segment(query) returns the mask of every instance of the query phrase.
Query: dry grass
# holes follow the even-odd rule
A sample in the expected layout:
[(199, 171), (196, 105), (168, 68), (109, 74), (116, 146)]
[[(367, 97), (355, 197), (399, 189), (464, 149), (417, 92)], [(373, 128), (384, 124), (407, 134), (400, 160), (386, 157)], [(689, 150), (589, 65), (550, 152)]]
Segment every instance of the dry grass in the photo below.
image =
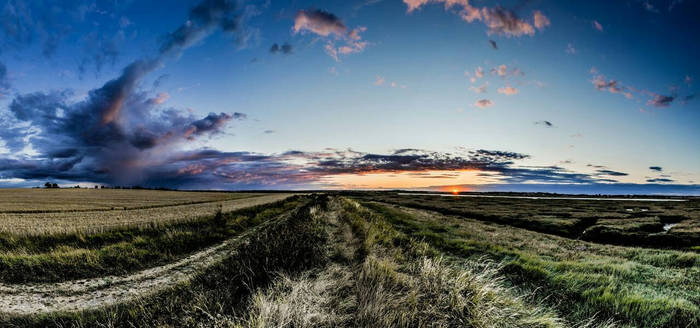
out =
[(190, 192), (153, 190), (101, 189), (79, 189), (67, 188), (65, 189), (0, 189), (0, 213), (60, 212), (65, 211), (86, 211), (136, 209), (165, 206), (179, 205), (208, 202), (246, 198), (265, 194), (261, 193)]
[[(333, 214), (328, 216), (330, 241), (329, 256), (333, 260), (326, 267), (297, 276), (281, 275), (272, 286), (255, 294), (243, 319), (233, 326), (240, 327), (472, 327), (476, 328), (507, 327), (567, 327), (548, 306), (531, 303), (511, 289), (506, 288), (498, 273), (499, 267), (495, 265), (467, 267), (468, 263), (448, 263), (430, 254), (426, 244), (411, 240), (394, 230), (380, 218), (352, 201), (348, 201), (339, 213), (343, 221), (334, 220)], [(352, 237), (346, 233), (351, 230), (355, 232)], [(400, 239), (404, 246), (395, 246)]]
[[(292, 194), (277, 194), (236, 194), (239, 199), (181, 205), (155, 207), (126, 210), (109, 210), (39, 213), (0, 213), (0, 232), (18, 235), (64, 234), (73, 233), (99, 233), (119, 228), (132, 227), (156, 226), (178, 222), (183, 222), (214, 215), (220, 210), (225, 213), (241, 208), (259, 205), (278, 201), (288, 197)], [(135, 196), (146, 196), (139, 190), (127, 190)], [(35, 202), (35, 208), (41, 208), (42, 198), (37, 198)], [(195, 195), (198, 193), (182, 193), (186, 195)], [(247, 198), (239, 198), (247, 195)]]

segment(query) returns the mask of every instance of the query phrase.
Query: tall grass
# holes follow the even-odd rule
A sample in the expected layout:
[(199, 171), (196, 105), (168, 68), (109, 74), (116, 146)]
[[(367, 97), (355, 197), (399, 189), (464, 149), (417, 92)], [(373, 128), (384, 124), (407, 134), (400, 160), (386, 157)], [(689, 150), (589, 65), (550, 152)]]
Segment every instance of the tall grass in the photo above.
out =
[(525, 290), (535, 290), (572, 322), (577, 322), (596, 315), (601, 318), (609, 318), (635, 326), (646, 327), (686, 327), (700, 323), (700, 311), (697, 301), (700, 296), (700, 255), (684, 252), (598, 245), (500, 225), (488, 224), (474, 220), (445, 216), (435, 213), (412, 212), (369, 202), (369, 207), (381, 214), (396, 228), (422, 240), (448, 254), (464, 258), (478, 258), (486, 255), (505, 264), (501, 272), (507, 276), (510, 282)]

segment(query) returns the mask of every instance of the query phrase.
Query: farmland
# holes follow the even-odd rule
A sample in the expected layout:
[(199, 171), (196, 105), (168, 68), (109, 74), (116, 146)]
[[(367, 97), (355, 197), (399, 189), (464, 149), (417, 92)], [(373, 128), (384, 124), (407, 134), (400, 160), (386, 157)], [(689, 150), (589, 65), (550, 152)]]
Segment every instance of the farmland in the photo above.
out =
[[(1, 191), (17, 201), (4, 201), (0, 237), (0, 326), (123, 327), (137, 326), (294, 327), (425, 327), (688, 327), (700, 324), (700, 255), (697, 250), (700, 225), (698, 200), (689, 198), (681, 202), (656, 202), (458, 198), (423, 195), (403, 195), (387, 192), (352, 192), (288, 194), (201, 193), (127, 190), (34, 190)], [(27, 209), (17, 206), (23, 198)]]

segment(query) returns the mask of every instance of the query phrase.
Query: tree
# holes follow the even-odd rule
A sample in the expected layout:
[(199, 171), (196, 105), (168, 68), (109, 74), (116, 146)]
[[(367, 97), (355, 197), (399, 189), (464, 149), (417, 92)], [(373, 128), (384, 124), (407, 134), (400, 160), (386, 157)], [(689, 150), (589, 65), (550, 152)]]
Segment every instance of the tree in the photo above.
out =
[(56, 184), (58, 183), (53, 183), (51, 187), (52, 188), (58, 188), (60, 187)]
[(52, 184), (50, 182), (46, 182), (44, 185), (45, 188), (52, 188)]

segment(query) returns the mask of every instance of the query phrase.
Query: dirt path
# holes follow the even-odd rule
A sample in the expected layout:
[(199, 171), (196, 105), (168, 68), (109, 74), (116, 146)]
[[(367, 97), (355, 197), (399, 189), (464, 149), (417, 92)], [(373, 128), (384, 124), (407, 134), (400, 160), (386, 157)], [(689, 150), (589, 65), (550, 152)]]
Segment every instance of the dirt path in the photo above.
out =
[(129, 301), (136, 298), (169, 288), (192, 278), (195, 273), (233, 254), (238, 245), (245, 241), (246, 237), (273, 223), (286, 218), (286, 213), (279, 217), (268, 221), (220, 244), (206, 249), (170, 264), (145, 270), (126, 276), (112, 276), (55, 283), (25, 284), (0, 284), (0, 313), (12, 315), (22, 315), (46, 313), (62, 311), (76, 311), (93, 309)]

